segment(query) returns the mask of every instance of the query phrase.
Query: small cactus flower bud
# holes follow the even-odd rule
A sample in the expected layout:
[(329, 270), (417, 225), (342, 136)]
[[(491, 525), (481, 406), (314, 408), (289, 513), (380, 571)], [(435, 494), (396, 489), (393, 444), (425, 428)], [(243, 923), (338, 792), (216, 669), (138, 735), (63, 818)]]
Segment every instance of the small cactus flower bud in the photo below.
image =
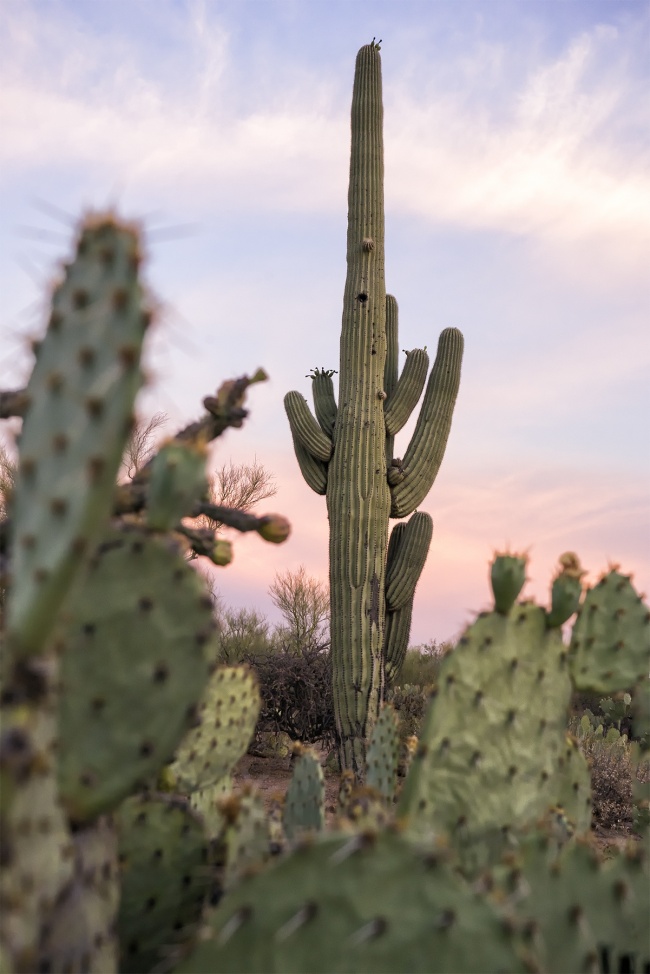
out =
[(291, 526), (289, 521), (281, 515), (271, 514), (261, 518), (258, 532), (263, 539), (269, 542), (276, 544), (282, 543), (288, 538), (291, 531)]
[(231, 542), (221, 539), (215, 540), (211, 556), (211, 561), (215, 564), (221, 566), (229, 565), (233, 558), (233, 552)]
[(521, 591), (526, 580), (527, 556), (504, 553), (496, 555), (491, 567), (491, 581), (495, 602), (495, 608), (498, 613), (504, 615), (509, 613)]
[(551, 608), (546, 617), (547, 628), (556, 628), (561, 626), (577, 611), (582, 593), (582, 578), (586, 573), (582, 568), (576, 553), (568, 552), (559, 557), (559, 570), (552, 583)]

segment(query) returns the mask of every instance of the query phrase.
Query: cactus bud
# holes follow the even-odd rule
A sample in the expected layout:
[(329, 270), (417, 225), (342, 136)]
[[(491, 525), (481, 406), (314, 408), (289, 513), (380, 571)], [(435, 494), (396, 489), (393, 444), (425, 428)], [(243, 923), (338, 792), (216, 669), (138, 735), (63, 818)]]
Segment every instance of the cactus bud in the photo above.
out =
[(257, 531), (264, 540), (276, 544), (283, 543), (288, 537), (291, 530), (291, 526), (288, 520), (280, 515), (273, 514), (264, 516), (260, 520), (260, 525)]
[(491, 583), (495, 601), (495, 609), (499, 614), (506, 615), (510, 611), (523, 587), (526, 579), (527, 555), (520, 555), (504, 553), (500, 554), (497, 553), (491, 568)]
[(572, 552), (568, 552), (559, 557), (559, 570), (552, 583), (551, 608), (547, 615), (546, 623), (548, 628), (556, 628), (561, 626), (577, 611), (582, 593), (582, 578), (586, 573), (581, 567), (578, 557)]
[(221, 539), (216, 539), (214, 545), (210, 558), (215, 565), (222, 566), (228, 565), (233, 559), (233, 555), (232, 544), (228, 541)]

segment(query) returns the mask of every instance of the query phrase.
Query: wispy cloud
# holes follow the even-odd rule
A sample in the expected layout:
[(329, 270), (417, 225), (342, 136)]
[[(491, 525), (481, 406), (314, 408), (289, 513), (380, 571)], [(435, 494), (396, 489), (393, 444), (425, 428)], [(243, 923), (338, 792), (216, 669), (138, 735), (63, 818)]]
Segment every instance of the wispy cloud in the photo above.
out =
[[(68, 44), (69, 23), (60, 22), (44, 5), (8, 4), (1, 15), (10, 38), (1, 69), (3, 147), (0, 151), (6, 181), (42, 166), (92, 170), (98, 180), (124, 179), (130, 187), (174, 193), (184, 205), (199, 204), (204, 211), (225, 206), (326, 210), (341, 203), (348, 148), (347, 108), (326, 81), (327, 63), (322, 59), (302, 74), (300, 88), (248, 91), (245, 108), (232, 90), (232, 39), (205, 4), (194, 4), (181, 34), (171, 71), (163, 73), (151, 67), (145, 38), (100, 37), (77, 21), (75, 46)], [(597, 26), (578, 37), (554, 60), (535, 64), (524, 77), (515, 76), (503, 47), (482, 43), (460, 60), (475, 64), (472, 72), (458, 63), (459, 82), (453, 90), (432, 67), (426, 85), (407, 68), (402, 78), (393, 71), (392, 88), (386, 92), (387, 194), (391, 207), (433, 222), (501, 230), (547, 243), (614, 247), (616, 262), (637, 266), (648, 246), (650, 219), (648, 148), (629, 135), (641, 121), (638, 93), (641, 42), (633, 38), (648, 17), (643, 13), (626, 27)], [(487, 77), (494, 104), (490, 107), (475, 94)]]

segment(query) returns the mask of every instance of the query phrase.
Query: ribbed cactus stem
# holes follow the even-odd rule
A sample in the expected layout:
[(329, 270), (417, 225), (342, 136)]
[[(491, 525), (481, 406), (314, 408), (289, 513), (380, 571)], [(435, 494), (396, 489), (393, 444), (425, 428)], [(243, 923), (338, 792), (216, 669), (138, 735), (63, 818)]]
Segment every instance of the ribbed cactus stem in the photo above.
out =
[(383, 162), (381, 62), (376, 47), (367, 45), (358, 52), (352, 102), (352, 141), (348, 205), (347, 267), (340, 348), (339, 406), (334, 437), (334, 451), (329, 465), (327, 495), (330, 530), (331, 627), (334, 700), (343, 766), (362, 772), (364, 765), (364, 741), (370, 730), (369, 721), (377, 715), (383, 687), (383, 636), (385, 557), (387, 543), (389, 494), (385, 471), (384, 370), (386, 357), (384, 251)]
[[(460, 377), (462, 335), (453, 328), (443, 332), (413, 439), (403, 460), (393, 459), (394, 435), (404, 426), (422, 391), (429, 363), (425, 349), (410, 352), (401, 379), (398, 375), (398, 310), (395, 298), (386, 294), (384, 269), (383, 124), (381, 65), (377, 44), (364, 46), (357, 55), (351, 114), (351, 155), (348, 206), (347, 266), (340, 347), (339, 399), (336, 405), (330, 371), (315, 369), (312, 376), (316, 419), (309, 412), (301, 394), (292, 391), (284, 398), (297, 459), (306, 482), (318, 493), (326, 493), (330, 528), (330, 592), (333, 695), (341, 765), (363, 778), (366, 742), (378, 715), (387, 671), (392, 679), (398, 671), (408, 644), (414, 591), (427, 554), (431, 531), (430, 517), (422, 512), (408, 525), (398, 526), (387, 554), (389, 516), (402, 517), (416, 509), (433, 482), (444, 453)], [(398, 558), (397, 547), (402, 537), (407, 541)]]

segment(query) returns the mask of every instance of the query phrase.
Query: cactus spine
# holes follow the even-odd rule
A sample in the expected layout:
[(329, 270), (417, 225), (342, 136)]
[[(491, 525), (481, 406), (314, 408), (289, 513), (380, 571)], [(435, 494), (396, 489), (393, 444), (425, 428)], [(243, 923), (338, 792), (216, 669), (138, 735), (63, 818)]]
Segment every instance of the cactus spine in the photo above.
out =
[[(331, 637), (334, 699), (341, 766), (363, 774), (366, 741), (378, 714), (385, 681), (398, 670), (407, 647), (415, 586), (428, 551), (422, 556), (422, 541), (432, 534), (429, 515), (419, 514), (418, 531), (400, 532), (400, 543), (388, 547), (388, 518), (410, 515), (430, 490), (444, 453), (459, 382), (463, 340), (457, 329), (444, 331), (414, 435), (403, 462), (393, 460), (393, 440), (419, 399), (427, 375), (428, 357), (423, 349), (410, 352), (402, 376), (398, 378), (397, 302), (386, 293), (384, 268), (383, 125), (381, 66), (378, 44), (364, 45), (357, 55), (351, 114), (352, 136), (348, 206), (347, 265), (340, 347), (339, 402), (336, 406), (330, 372), (315, 370), (312, 376), (317, 423), (299, 392), (287, 393), (285, 404), (300, 468), (310, 488), (326, 496), (330, 528)], [(386, 576), (392, 577), (391, 552), (411, 568), (399, 605), (392, 606), (386, 592)]]

